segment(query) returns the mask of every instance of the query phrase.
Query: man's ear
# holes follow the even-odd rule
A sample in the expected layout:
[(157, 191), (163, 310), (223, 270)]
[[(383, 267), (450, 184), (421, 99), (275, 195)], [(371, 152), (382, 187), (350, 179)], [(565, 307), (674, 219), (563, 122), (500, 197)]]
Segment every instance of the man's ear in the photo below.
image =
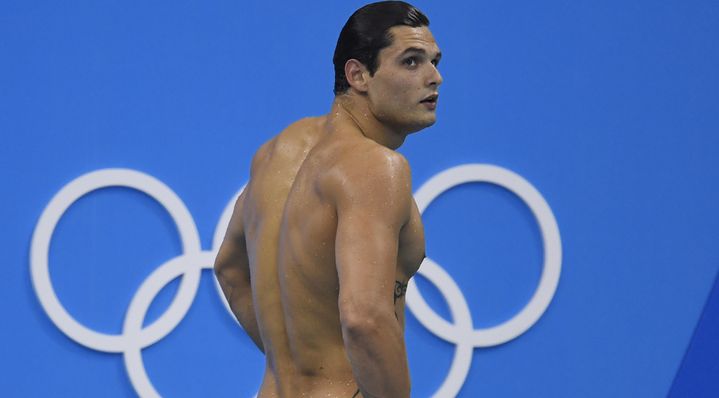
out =
[(368, 82), (370, 75), (368, 70), (362, 63), (355, 59), (349, 59), (345, 64), (344, 69), (346, 78), (349, 85), (354, 89), (362, 93), (366, 93), (368, 90)]

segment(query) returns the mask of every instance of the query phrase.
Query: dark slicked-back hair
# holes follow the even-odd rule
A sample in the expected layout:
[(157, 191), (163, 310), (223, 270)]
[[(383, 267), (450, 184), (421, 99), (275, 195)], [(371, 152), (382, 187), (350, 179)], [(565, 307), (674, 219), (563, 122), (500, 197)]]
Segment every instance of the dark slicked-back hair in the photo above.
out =
[(350, 59), (356, 59), (368, 68), (370, 75), (374, 74), (378, 67), (378, 55), (380, 50), (391, 45), (393, 39), (389, 31), (392, 27), (402, 25), (413, 27), (429, 26), (429, 20), (423, 13), (413, 6), (402, 1), (383, 1), (366, 5), (353, 13), (344, 26), (339, 36), (333, 58), (335, 74), (334, 95), (344, 94), (350, 86), (346, 78), (344, 69), (346, 62)]

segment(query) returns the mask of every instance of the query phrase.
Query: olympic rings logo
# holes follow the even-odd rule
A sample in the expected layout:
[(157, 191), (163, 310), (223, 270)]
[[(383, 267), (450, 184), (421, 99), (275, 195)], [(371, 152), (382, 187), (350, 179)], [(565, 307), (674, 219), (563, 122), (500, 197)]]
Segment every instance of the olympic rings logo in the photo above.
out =
[[(122, 354), (131, 384), (140, 397), (161, 397), (150, 381), (144, 366), (141, 350), (163, 339), (181, 322), (193, 302), (199, 286), (202, 268), (211, 268), (229, 222), (234, 203), (242, 188), (226, 206), (214, 233), (212, 251), (201, 250), (199, 233), (192, 217), (182, 200), (164, 183), (144, 173), (127, 169), (103, 169), (86, 174), (70, 182), (55, 195), (43, 212), (34, 231), (31, 244), (30, 263), (32, 283), (41, 305), (55, 325), (72, 340), (86, 347), (105, 352)], [(159, 266), (141, 285), (131, 301), (126, 313), (121, 334), (106, 334), (90, 329), (76, 321), (61, 304), (54, 290), (49, 274), (49, 247), (56, 225), (67, 209), (81, 197), (95, 190), (113, 186), (127, 187), (143, 192), (159, 202), (168, 212), (175, 223), (180, 235), (183, 253)], [(551, 302), (559, 281), (562, 254), (559, 230), (553, 213), (541, 194), (528, 182), (518, 175), (501, 167), (483, 164), (469, 164), (448, 169), (434, 176), (414, 194), (421, 213), (433, 200), (452, 187), (470, 182), (486, 182), (501, 186), (513, 192), (529, 206), (539, 224), (544, 246), (544, 265), (539, 284), (531, 299), (520, 312), (502, 324), (487, 328), (474, 329), (468, 304), (456, 283), (445, 270), (427, 257), (418, 272), (436, 285), (448, 304), (454, 323), (450, 323), (435, 313), (422, 297), (414, 282), (410, 281), (407, 290), (407, 305), (423, 326), (442, 339), (455, 344), (455, 356), (448, 375), (433, 397), (455, 397), (463, 385), (470, 367), (474, 348), (498, 345), (518, 337), (536, 323)], [(183, 276), (176, 295), (165, 312), (150, 325), (143, 327), (144, 320), (151, 303), (162, 288), (179, 276)], [(229, 307), (223, 297), (223, 301), (229, 312)]]

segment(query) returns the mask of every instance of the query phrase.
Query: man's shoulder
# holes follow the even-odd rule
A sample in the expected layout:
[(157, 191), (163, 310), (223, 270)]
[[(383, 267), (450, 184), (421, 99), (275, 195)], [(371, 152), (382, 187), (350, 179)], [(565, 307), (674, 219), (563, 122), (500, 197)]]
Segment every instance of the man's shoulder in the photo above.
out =
[(292, 123), (281, 131), (274, 139), (277, 142), (281, 144), (286, 143), (292, 144), (293, 143), (300, 142), (304, 143), (308, 140), (313, 140), (324, 125), (327, 116), (314, 116), (300, 119)]
[(361, 144), (356, 145), (349, 154), (338, 161), (337, 165), (341, 172), (355, 176), (361, 179), (363, 177), (373, 180), (381, 180), (391, 178), (409, 177), (410, 170), (408, 160), (400, 153), (368, 140), (364, 140)]
[(317, 141), (319, 131), (322, 127), (326, 118), (323, 115), (318, 117), (307, 117), (296, 121), (285, 128), (279, 133), (261, 145), (255, 153), (252, 160), (251, 169), (256, 169), (265, 161), (278, 155), (282, 158), (292, 159), (300, 155)]
[(402, 154), (377, 144), (359, 144), (348, 154), (337, 161), (332, 170), (328, 173), (327, 186), (335, 196), (346, 196), (357, 197), (374, 195), (381, 196), (388, 196), (403, 195), (411, 192), (411, 174), (408, 162)]

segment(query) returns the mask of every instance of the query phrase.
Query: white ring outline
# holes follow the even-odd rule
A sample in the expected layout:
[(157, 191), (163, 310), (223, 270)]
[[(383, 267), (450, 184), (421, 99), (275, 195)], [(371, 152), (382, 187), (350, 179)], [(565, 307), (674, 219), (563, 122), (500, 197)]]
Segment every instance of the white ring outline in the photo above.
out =
[[(435, 176), (425, 183), (417, 192), (415, 196), (420, 213), (424, 212), (430, 203), (442, 193), (455, 186), (471, 182), (487, 182), (506, 188), (518, 196), (529, 207), (538, 223), (544, 244), (544, 265), (538, 286), (527, 305), (518, 313), (508, 320), (496, 326), (474, 330), (471, 336), (472, 344), (477, 347), (487, 347), (501, 344), (519, 336), (531, 327), (542, 315), (548, 306), (556, 290), (559, 281), (562, 254), (559, 230), (554, 216), (548, 204), (538, 191), (527, 181), (514, 172), (497, 166), (484, 164), (470, 164), (450, 168)], [(425, 326), (447, 341), (456, 342), (451, 336), (464, 336), (461, 332), (431, 310), (412, 282), (412, 301), (408, 304)], [(419, 273), (423, 274), (421, 267)]]
[[(472, 330), (472, 320), (469, 307), (457, 284), (443, 268), (427, 257), (422, 262), (419, 273), (436, 285), (448, 304), (452, 319), (458, 322), (459, 327), (455, 327), (455, 331)], [(447, 376), (432, 397), (437, 398), (456, 397), (465, 381), (471, 365), (474, 347), (468, 338), (460, 336), (453, 342), (456, 346), (454, 358)], [(426, 327), (411, 305), (410, 301), (424, 300), (419, 295), (419, 291), (414, 284), (414, 280), (410, 280), (407, 291), (407, 305), (420, 322)], [(432, 311), (425, 301), (424, 305)], [(413, 290), (410, 294), (410, 284)], [(436, 334), (433, 330), (428, 328), (431, 332)]]
[[(49, 252), (51, 239), (58, 222), (67, 209), (78, 199), (95, 190), (114, 186), (127, 187), (143, 192), (161, 204), (175, 222), (179, 232), (184, 253), (199, 253), (201, 249), (199, 235), (192, 217), (184, 204), (170, 188), (155, 178), (137, 171), (126, 169), (102, 169), (80, 176), (61, 189), (52, 199), (41, 215), (32, 237), (30, 259), (32, 283), (42, 306), (55, 325), (70, 338), (80, 344), (99, 351), (115, 353), (124, 352), (132, 343), (123, 335), (101, 333), (86, 327), (75, 320), (61, 304), (53, 288), (49, 273)], [(177, 300), (182, 296), (193, 295), (199, 285), (200, 269), (183, 277), (175, 299), (162, 316), (142, 331), (151, 337), (142, 337), (149, 341), (156, 342), (173, 329), (179, 321), (177, 316), (171, 318), (166, 314), (181, 313), (180, 320), (186, 311), (187, 300)]]
[(544, 258), (543, 269), (538, 286), (530, 300), (521, 311), (508, 320), (492, 327), (473, 329), (471, 312), (461, 291), (452, 278), (445, 272), (439, 277), (440, 267), (427, 257), (418, 272), (432, 281), (438, 288), (449, 305), (452, 317), (457, 323), (451, 324), (434, 312), (421, 295), (414, 280), (410, 280), (407, 290), (407, 306), (423, 326), (442, 339), (457, 344), (457, 349), (450, 373), (433, 397), (454, 397), (464, 384), (472, 361), (459, 356), (465, 352), (460, 348), (469, 347), (487, 347), (502, 344), (521, 335), (534, 325), (546, 310), (556, 291), (561, 270), (562, 249), (558, 226), (550, 207), (540, 193), (526, 180), (514, 172), (498, 166), (486, 164), (466, 164), (448, 169), (434, 176), (416, 192), (415, 197), (420, 213), (423, 213), (432, 201), (452, 187), (471, 182), (485, 182), (497, 185), (509, 190), (519, 197), (530, 209), (539, 225), (544, 247)]
[[(146, 371), (141, 353), (142, 349), (156, 342), (153, 335), (146, 337), (148, 333), (142, 334), (142, 325), (149, 307), (159, 292), (170, 282), (181, 275), (184, 279), (187, 273), (193, 271), (199, 271), (203, 268), (210, 268), (214, 262), (215, 253), (206, 251), (199, 253), (191, 253), (175, 257), (156, 269), (143, 283), (129, 305), (123, 328), (123, 333), (130, 340), (130, 344), (122, 354), (131, 383), (141, 397), (157, 398), (161, 397), (152, 384)], [(176, 301), (182, 301), (181, 309), (172, 314), (173, 321), (177, 322), (175, 326), (182, 320), (193, 302), (198, 289), (195, 289), (190, 295), (182, 296), (178, 293)]]

